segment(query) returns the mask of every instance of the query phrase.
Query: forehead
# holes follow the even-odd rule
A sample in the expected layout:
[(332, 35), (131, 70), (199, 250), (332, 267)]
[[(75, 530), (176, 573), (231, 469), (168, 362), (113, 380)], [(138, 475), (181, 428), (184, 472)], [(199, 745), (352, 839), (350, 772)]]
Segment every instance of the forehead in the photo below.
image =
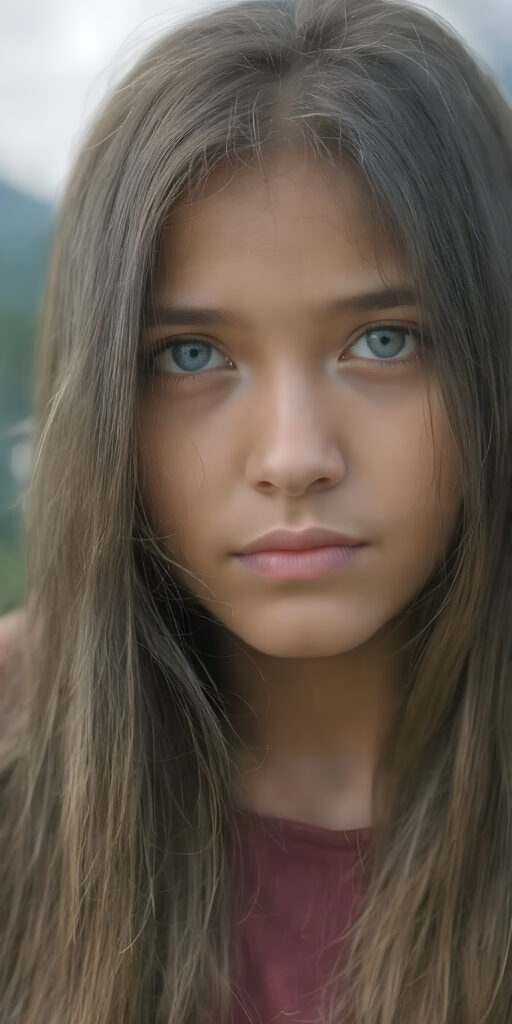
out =
[(160, 291), (172, 285), (188, 287), (191, 277), (207, 273), (209, 285), (228, 272), (233, 282), (246, 272), (270, 279), (278, 272), (283, 281), (288, 276), (297, 287), (326, 275), (359, 279), (362, 272), (375, 272), (378, 266), (395, 272), (399, 263), (391, 232), (377, 222), (367, 187), (350, 166), (336, 167), (303, 154), (288, 153), (275, 156), (262, 167), (218, 168), (187, 197), (177, 203), (166, 222), (157, 260), (157, 280)]

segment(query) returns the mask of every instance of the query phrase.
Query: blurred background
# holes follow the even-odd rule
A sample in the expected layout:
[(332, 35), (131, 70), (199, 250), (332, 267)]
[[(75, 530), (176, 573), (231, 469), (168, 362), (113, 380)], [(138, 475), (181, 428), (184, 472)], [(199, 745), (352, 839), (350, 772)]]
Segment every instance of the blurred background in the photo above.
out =
[[(99, 102), (154, 39), (195, 12), (225, 6), (228, 0), (177, 0), (164, 7), (151, 0), (3, 0), (0, 45), (0, 301), (0, 615), (23, 604), (25, 575), (23, 532), (23, 497), (30, 458), (34, 340), (37, 330), (48, 255), (59, 201), (75, 153)], [(493, 73), (503, 91), (512, 101), (512, 0), (428, 0), (420, 6), (441, 16), (457, 30), (479, 59)]]

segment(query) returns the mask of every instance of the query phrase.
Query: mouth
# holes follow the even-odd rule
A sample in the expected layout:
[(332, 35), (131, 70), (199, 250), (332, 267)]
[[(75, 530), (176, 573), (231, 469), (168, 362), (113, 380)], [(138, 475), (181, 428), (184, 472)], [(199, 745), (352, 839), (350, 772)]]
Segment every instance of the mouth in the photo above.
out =
[(362, 549), (367, 547), (366, 542), (351, 545), (331, 544), (320, 547), (299, 550), (281, 549), (262, 550), (237, 554), (236, 559), (250, 572), (277, 580), (291, 580), (296, 579), (311, 580), (340, 571), (349, 566), (359, 557)]

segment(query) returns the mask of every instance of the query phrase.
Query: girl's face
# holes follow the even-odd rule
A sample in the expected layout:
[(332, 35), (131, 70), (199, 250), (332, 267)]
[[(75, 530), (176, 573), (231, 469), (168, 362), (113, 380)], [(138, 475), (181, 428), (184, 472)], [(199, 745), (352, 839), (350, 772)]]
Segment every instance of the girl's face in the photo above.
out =
[[(232, 175), (215, 172), (198, 201), (176, 207), (168, 224), (158, 268), (157, 297), (162, 322), (143, 339), (147, 352), (166, 340), (143, 391), (139, 421), (142, 496), (151, 520), (177, 564), (176, 578), (232, 633), (260, 652), (287, 659), (342, 654), (373, 640), (414, 597), (442, 555), (455, 527), (460, 498), (456, 454), (436, 382), (426, 368), (421, 373), (417, 332), (421, 316), (413, 295), (366, 300), (362, 296), (387, 289), (412, 290), (406, 270), (397, 264), (385, 235), (378, 245), (365, 223), (361, 191), (347, 173), (289, 156), (273, 160), (265, 172), (246, 168)], [(236, 556), (246, 545), (275, 527), (298, 530), (315, 525), (339, 531), (365, 543), (343, 568), (313, 579), (277, 579), (253, 573)], [(188, 315), (171, 322), (169, 306), (224, 310), (224, 317)]]

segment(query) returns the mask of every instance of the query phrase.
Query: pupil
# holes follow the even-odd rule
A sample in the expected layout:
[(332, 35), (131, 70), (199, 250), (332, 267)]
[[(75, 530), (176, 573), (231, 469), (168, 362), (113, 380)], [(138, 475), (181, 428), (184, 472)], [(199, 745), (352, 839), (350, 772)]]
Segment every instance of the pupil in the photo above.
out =
[(394, 354), (398, 354), (400, 348), (403, 343), (402, 332), (397, 330), (391, 330), (384, 331), (382, 330), (372, 331), (369, 336), (370, 345), (375, 342), (381, 347), (381, 355), (382, 353), (382, 348), (387, 349), (391, 347), (393, 350), (393, 341), (397, 347), (394, 350)]
[(180, 362), (180, 355), (185, 361), (185, 368), (189, 370), (194, 370), (192, 363), (195, 361), (201, 369), (208, 361), (210, 346), (200, 343), (186, 342), (178, 344), (177, 355), (178, 362)]

